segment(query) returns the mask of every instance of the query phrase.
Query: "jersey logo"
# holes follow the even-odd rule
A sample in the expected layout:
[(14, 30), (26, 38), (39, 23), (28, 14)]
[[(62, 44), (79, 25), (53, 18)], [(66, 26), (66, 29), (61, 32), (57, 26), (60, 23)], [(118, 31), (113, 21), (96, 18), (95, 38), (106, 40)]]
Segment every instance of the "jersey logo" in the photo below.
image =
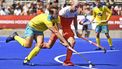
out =
[(102, 13), (99, 13), (96, 15), (101, 16), (102, 16)]

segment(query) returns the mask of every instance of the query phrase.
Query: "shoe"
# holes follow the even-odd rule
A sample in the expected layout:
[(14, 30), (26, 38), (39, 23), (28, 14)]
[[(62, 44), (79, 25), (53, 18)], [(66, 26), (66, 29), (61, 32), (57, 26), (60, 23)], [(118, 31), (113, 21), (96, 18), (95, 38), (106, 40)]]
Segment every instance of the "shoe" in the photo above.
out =
[(110, 50), (114, 50), (113, 46), (110, 46)]
[(74, 66), (74, 64), (70, 61), (66, 62), (68, 61), (64, 61), (63, 66)]
[(101, 49), (104, 51), (105, 54), (107, 51), (105, 48)]
[(98, 47), (99, 48), (94, 49), (97, 50), (102, 50), (102, 49)]
[(17, 32), (15, 32), (13, 33), (7, 37), (6, 42), (7, 43), (11, 41), (15, 40), (14, 37), (14, 36), (18, 36)]
[(30, 62), (28, 62), (24, 63), (23, 61), (23, 65), (31, 66), (35, 66), (36, 65)]
[(26, 57), (23, 63), (23, 65), (34, 66), (34, 64), (30, 62), (31, 61), (26, 58), (28, 57)]

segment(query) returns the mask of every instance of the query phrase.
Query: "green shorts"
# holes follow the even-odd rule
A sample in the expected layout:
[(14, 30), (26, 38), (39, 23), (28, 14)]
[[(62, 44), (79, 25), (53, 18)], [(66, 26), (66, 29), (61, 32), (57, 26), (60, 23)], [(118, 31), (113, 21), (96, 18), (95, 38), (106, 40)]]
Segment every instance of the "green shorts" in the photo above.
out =
[(105, 26), (97, 26), (95, 30), (97, 33), (101, 33), (100, 32), (104, 33), (108, 33), (109, 32), (108, 25), (103, 25)]
[(43, 35), (43, 32), (42, 31), (38, 31), (28, 25), (27, 25), (25, 30), (24, 37), (27, 38), (25, 37), (30, 37), (36, 35)]

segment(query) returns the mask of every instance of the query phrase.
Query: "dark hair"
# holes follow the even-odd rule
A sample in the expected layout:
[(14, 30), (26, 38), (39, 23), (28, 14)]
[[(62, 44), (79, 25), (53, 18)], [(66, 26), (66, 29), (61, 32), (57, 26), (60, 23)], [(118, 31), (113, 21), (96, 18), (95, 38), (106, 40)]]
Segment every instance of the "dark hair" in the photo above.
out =
[(49, 13), (52, 14), (55, 12), (51, 9), (55, 9), (58, 10), (58, 7), (55, 7), (53, 6), (49, 8)]

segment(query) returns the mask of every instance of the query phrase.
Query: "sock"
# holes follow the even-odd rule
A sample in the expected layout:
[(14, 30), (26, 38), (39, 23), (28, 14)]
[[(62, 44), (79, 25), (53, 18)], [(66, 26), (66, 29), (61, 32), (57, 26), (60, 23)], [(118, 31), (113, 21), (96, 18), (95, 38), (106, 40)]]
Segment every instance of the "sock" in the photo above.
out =
[(111, 47), (112, 45), (112, 39), (110, 38), (108, 38), (108, 42)]
[(99, 47), (100, 45), (100, 38), (96, 38), (96, 42), (98, 45)]
[(18, 36), (15, 36), (14, 39), (19, 42), (22, 46), (25, 46), (25, 42), (24, 44), (25, 41), (26, 40)]
[(37, 47), (34, 47), (34, 48), (29, 54), (27, 57), (27, 60), (24, 60), (25, 63), (28, 59), (30, 61), (32, 58), (38, 54), (41, 48)]
[(69, 49), (67, 49), (66, 59), (65, 62), (69, 62), (71, 58), (72, 54), (72, 51)]

